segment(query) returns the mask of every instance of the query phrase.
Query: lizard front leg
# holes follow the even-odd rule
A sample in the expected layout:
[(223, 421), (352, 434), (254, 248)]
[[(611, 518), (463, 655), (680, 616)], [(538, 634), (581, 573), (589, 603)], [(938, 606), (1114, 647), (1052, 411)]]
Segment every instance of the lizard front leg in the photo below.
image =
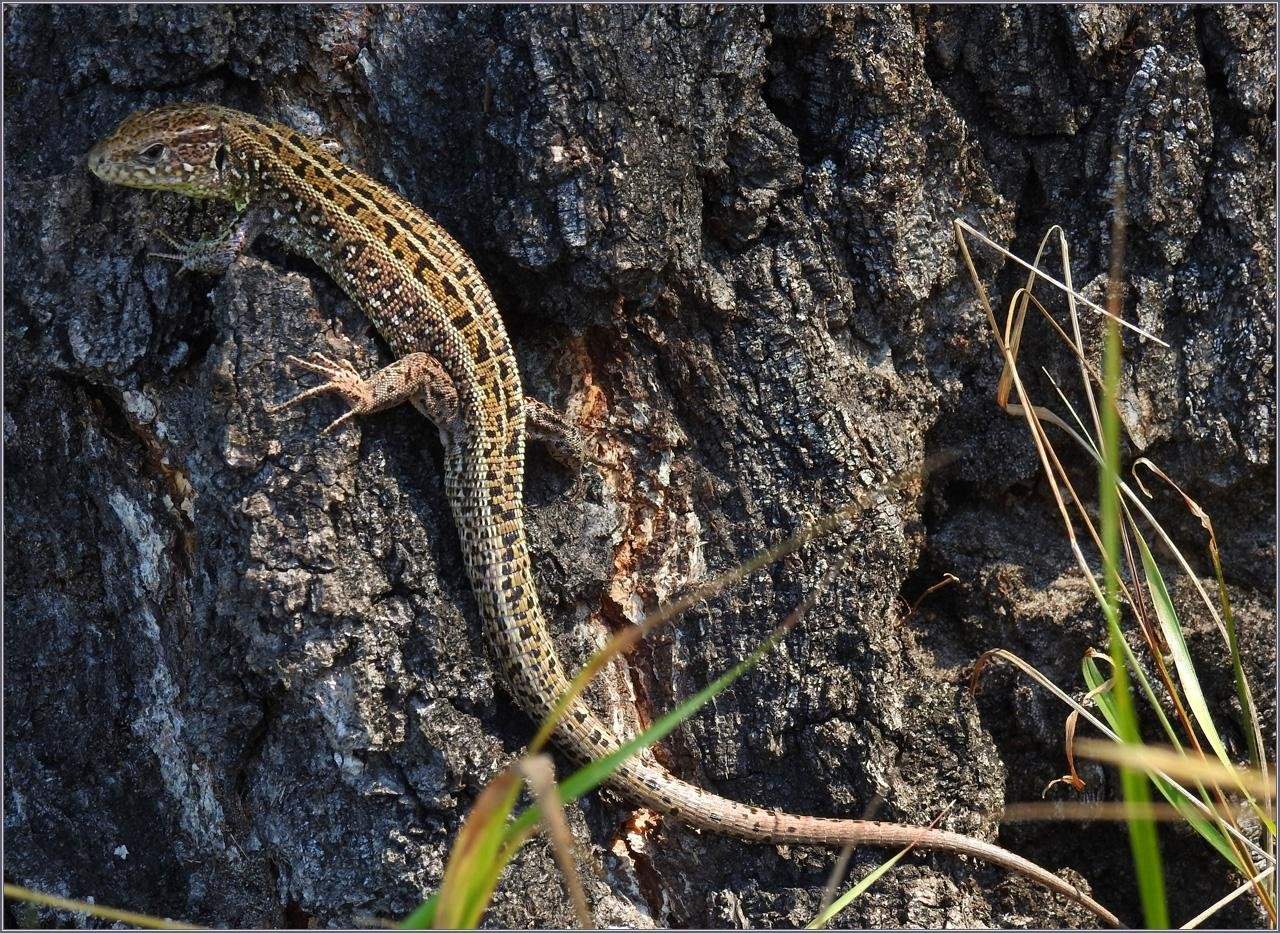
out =
[(164, 230), (158, 232), (176, 251), (169, 253), (150, 252), (150, 257), (173, 260), (180, 263), (179, 274), (187, 272), (197, 272), (216, 275), (224, 272), (240, 253), (245, 251), (267, 224), (267, 213), (260, 208), (249, 208), (232, 221), (222, 233), (210, 238), (192, 241), (179, 241)]
[(337, 393), (347, 401), (351, 409), (329, 424), (322, 433), (330, 432), (352, 418), (382, 411), (408, 401), (429, 417), (442, 432), (452, 431), (457, 426), (458, 414), (457, 392), (452, 380), (434, 357), (421, 351), (407, 355), (383, 368), (368, 379), (363, 378), (349, 362), (332, 360), (320, 353), (314, 353), (309, 361), (291, 355), (286, 358), (290, 364), (326, 377), (328, 381), (298, 394), (284, 403), (267, 409), (272, 413), (280, 412), (308, 399), (327, 393)]

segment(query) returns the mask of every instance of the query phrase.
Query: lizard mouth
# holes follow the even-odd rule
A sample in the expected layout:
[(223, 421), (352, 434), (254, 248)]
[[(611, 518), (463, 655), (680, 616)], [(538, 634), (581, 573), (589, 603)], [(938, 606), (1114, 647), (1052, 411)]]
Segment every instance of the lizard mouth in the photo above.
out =
[(96, 144), (89, 151), (86, 158), (88, 167), (95, 175), (104, 180), (111, 180), (107, 177), (108, 169), (108, 164), (101, 144)]
[(147, 188), (173, 188), (175, 180), (165, 166), (111, 153), (110, 140), (105, 140), (93, 145), (86, 157), (86, 164), (90, 171), (104, 182), (130, 187)]
[[(106, 146), (100, 142), (89, 151), (86, 157), (87, 166), (92, 173), (105, 182), (130, 186), (146, 186), (147, 180), (144, 169), (130, 170), (127, 163), (111, 158)], [(155, 182), (156, 168), (151, 167), (151, 180)]]

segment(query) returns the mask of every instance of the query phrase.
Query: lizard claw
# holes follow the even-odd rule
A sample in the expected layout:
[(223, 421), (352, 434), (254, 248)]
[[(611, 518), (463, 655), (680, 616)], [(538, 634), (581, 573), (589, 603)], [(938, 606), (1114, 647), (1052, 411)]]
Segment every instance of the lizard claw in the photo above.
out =
[(320, 432), (323, 436), (332, 433), (341, 425), (360, 414), (359, 410), (354, 407), (333, 421)]
[(186, 242), (180, 241), (163, 229), (157, 229), (156, 234), (167, 242), (176, 251), (171, 253), (153, 252), (148, 252), (146, 257), (178, 262), (179, 266), (176, 275), (181, 276), (190, 271), (190, 267), (188, 261), (197, 248), (197, 244), (193, 242)]
[(363, 384), (363, 379), (353, 365), (347, 361), (334, 361), (321, 353), (317, 352), (312, 354), (310, 361), (291, 355), (286, 356), (286, 362), (292, 365), (320, 375), (328, 376), (331, 380), (354, 380)]

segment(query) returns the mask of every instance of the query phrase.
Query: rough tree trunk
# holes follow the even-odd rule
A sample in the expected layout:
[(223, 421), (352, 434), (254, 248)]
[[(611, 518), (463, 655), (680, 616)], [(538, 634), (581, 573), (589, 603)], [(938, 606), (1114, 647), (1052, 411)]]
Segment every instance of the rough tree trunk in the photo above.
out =
[[(402, 914), (439, 883), (449, 846), (478, 790), (531, 736), (531, 723), (495, 688), (441, 486), (435, 432), (409, 408), (319, 438), (339, 402), (268, 415), (294, 388), (283, 357), (324, 348), (371, 372), (388, 354), (358, 311), (317, 269), (263, 242), (221, 279), (176, 276), (171, 263), (147, 257), (159, 231), (212, 232), (228, 209), (99, 184), (82, 155), (130, 111), (175, 100), (214, 100), (339, 139), (355, 162), (440, 219), (474, 255), (501, 301), (529, 390), (581, 423), (597, 460), (580, 483), (536, 450), (529, 466), (531, 542), (543, 599), (568, 664), (658, 603), (948, 449), (960, 457), (950, 468), (881, 497), (846, 538), (856, 557), (798, 632), (659, 752), (676, 772), (725, 794), (803, 813), (858, 816), (880, 794), (882, 818), (923, 823), (955, 800), (945, 826), (995, 839), (1052, 868), (1073, 868), (1125, 919), (1139, 920), (1125, 833), (1113, 825), (995, 824), (1002, 802), (1034, 799), (1062, 770), (1063, 706), (1015, 674), (994, 672), (971, 699), (965, 674), (983, 649), (1008, 646), (1075, 691), (1082, 651), (1105, 643), (1099, 612), (1074, 564), (1023, 426), (993, 406), (999, 364), (950, 232), (959, 215), (1028, 256), (1049, 224), (1062, 224), (1073, 247), (1073, 279), (1097, 298), (1108, 261), (1112, 148), (1119, 139), (1129, 195), (1129, 313), (1171, 346), (1128, 340), (1123, 410), (1136, 454), (1154, 457), (1214, 515), (1263, 719), (1273, 719), (1274, 12), (1264, 7), (532, 8), (5, 7), (6, 878), (54, 892), (215, 925), (333, 925)], [(570, 814), (599, 924), (792, 926), (815, 914), (834, 852), (743, 844), (665, 824), (645, 841), (620, 837), (625, 810), (603, 793)], [(840, 547), (827, 541), (754, 576), (656, 635), (594, 693), (622, 729), (668, 708), (748, 651), (814, 586)], [(937, 854), (910, 858), (842, 917), (850, 925), (1090, 925), (1090, 916), (996, 869)], [(487, 922), (518, 927), (572, 922), (551, 855), (540, 840), (506, 874)], [(1237, 883), (1197, 836), (1162, 829), (1175, 923)], [(1208, 619), (1190, 620), (1213, 702), (1230, 723), (1231, 682)], [(1043, 323), (1033, 324), (1023, 351), (1066, 381), (1073, 371)], [(1158, 509), (1190, 552), (1202, 553), (1199, 528), (1161, 492)], [(985, 254), (983, 265), (1003, 304), (1022, 276)], [(1113, 797), (1113, 775), (1088, 766), (1089, 796)], [(1218, 921), (1259, 924), (1245, 897)], [(907, 608), (948, 571), (960, 582)], [(886, 857), (859, 850), (854, 875)]]

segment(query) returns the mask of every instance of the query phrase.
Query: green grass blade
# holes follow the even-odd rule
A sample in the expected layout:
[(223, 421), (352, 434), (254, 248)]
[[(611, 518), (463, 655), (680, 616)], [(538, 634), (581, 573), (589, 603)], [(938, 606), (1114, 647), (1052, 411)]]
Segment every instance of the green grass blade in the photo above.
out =
[[(1134, 465), (1134, 476), (1138, 486), (1149, 496), (1137, 472), (1137, 466), (1144, 466), (1175, 490), (1187, 508), (1200, 522), (1206, 533), (1208, 550), (1214, 570), (1219, 605), (1222, 616), (1222, 627), (1225, 634), (1231, 659), (1237, 696), (1240, 706), (1240, 728), (1246, 737), (1252, 767), (1259, 770), (1267, 766), (1258, 715), (1242, 664), (1235, 618), (1225, 580), (1213, 523), (1208, 513), (1159, 467), (1146, 458), (1139, 458)], [(1259, 815), (1271, 835), (1275, 835), (1274, 821), (1267, 815), (1272, 808), (1272, 795), (1266, 794), (1259, 808)], [(1208, 597), (1201, 592), (1202, 596), (1208, 604)]]
[[(1249, 685), (1243, 669), (1235, 619), (1228, 594), (1218, 553), (1215, 545), (1211, 551), (1224, 625), (1227, 635), (1237, 696), (1240, 704), (1241, 730), (1246, 737), (1251, 765), (1256, 769), (1262, 769), (1266, 764), (1257, 712)], [(1258, 809), (1272, 837), (1276, 834), (1275, 824), (1267, 815), (1272, 802), (1268, 797)]]
[[(1125, 744), (1141, 744), (1139, 729), (1130, 688), (1119, 620), (1120, 511), (1119, 500), (1120, 427), (1117, 404), (1122, 352), (1117, 316), (1122, 304), (1124, 169), (1118, 158), (1113, 163), (1117, 183), (1112, 236), (1112, 265), (1108, 278), (1108, 316), (1105, 321), (1103, 357), (1103, 385), (1101, 413), (1103, 462), (1099, 477), (1099, 499), (1105, 598), (1104, 605), (1112, 660), (1117, 734)], [(1144, 772), (1122, 766), (1120, 772), (1125, 801), (1136, 809), (1127, 821), (1140, 896), (1147, 927), (1157, 929), (1169, 927), (1163, 872), (1155, 821), (1135, 814), (1145, 812), (1150, 801), (1150, 785)]]
[(398, 924), (398, 929), (428, 929), (433, 927), (439, 898), (439, 893), (433, 893)]
[[(567, 804), (573, 802), (605, 781), (629, 757), (665, 737), (706, 703), (720, 693), (754, 665), (783, 638), (787, 631), (779, 629), (728, 671), (651, 724), (644, 732), (626, 742), (610, 754), (590, 762), (560, 782), (559, 787), (562, 803)], [(533, 807), (520, 813), (512, 823), (509, 838), (513, 839), (520, 833), (529, 830), (537, 823), (538, 815)]]
[(1157, 718), (1166, 736), (1174, 747), (1181, 749), (1182, 745), (1174, 728), (1165, 712), (1150, 680), (1139, 663), (1127, 639), (1122, 638), (1121, 647), (1126, 659), (1130, 671), (1138, 683), (1149, 706)]
[(1180, 685), (1188, 706), (1200, 729), (1221, 762), (1228, 767), (1232, 764), (1210, 713), (1174, 607), (1162, 575), (1142, 536), (1135, 536), (1141, 557), (1148, 590), (1160, 625), (1174, 662)]
[(1158, 776), (1152, 776), (1152, 781), (1160, 792), (1171, 805), (1176, 808), (1184, 820), (1189, 824), (1235, 868), (1247, 876), (1254, 873), (1241, 865), (1238, 854), (1214, 823), (1207, 819), (1198, 811), (1189, 805), (1182, 793), (1171, 787), (1168, 783)]
[[(1190, 802), (1184, 792), (1159, 776), (1152, 774), (1151, 780), (1162, 795), (1197, 832), (1235, 867), (1242, 870), (1235, 850), (1215, 824)], [(1083, 676), (1090, 692), (1097, 691), (1107, 681), (1091, 657), (1086, 656), (1082, 663)], [(1113, 730), (1117, 727), (1115, 705), (1107, 690), (1094, 694), (1094, 700), (1101, 713)], [(1201, 787), (1202, 798), (1207, 806), (1212, 806)]]
[(849, 890), (839, 897), (808, 924), (805, 929), (810, 930), (821, 929), (895, 865), (910, 851), (912, 847), (908, 846), (871, 871)]
[(1113, 731), (1117, 731), (1115, 707), (1110, 695), (1110, 689), (1101, 690), (1107, 679), (1098, 668), (1095, 660), (1087, 654), (1082, 661), (1082, 672), (1089, 693), (1093, 695), (1093, 701)]
[(513, 768), (507, 768), (489, 783), (473, 806), (452, 848), (431, 921), (433, 926), (455, 929), (470, 929), (477, 926), (496, 886), (503, 864), (499, 859), (506, 835), (506, 827), (519, 795), (520, 781)]

